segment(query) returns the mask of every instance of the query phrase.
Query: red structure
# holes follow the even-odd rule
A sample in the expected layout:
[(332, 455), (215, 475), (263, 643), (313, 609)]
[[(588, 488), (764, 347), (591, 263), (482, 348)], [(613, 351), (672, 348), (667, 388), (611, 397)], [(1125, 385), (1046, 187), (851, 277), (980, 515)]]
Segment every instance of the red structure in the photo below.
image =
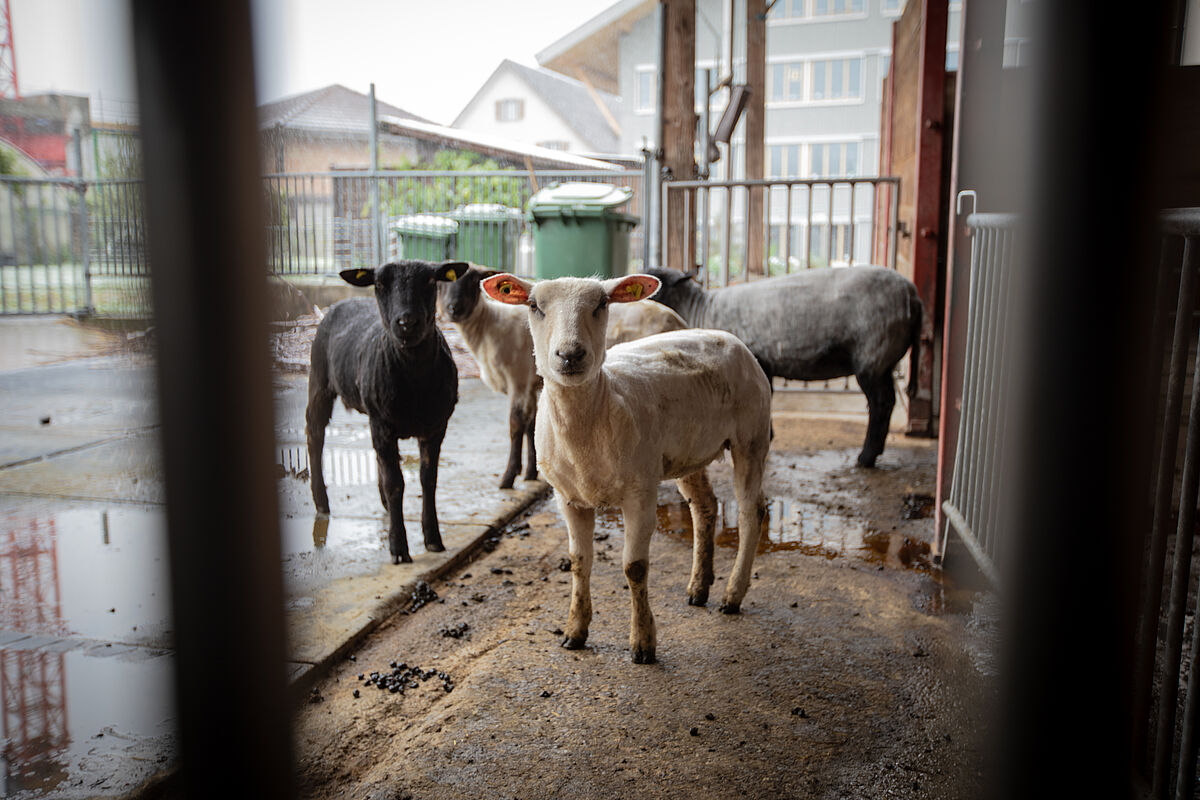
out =
[[(67, 719), (64, 654), (38, 650), (1, 649), (0, 654), (0, 720), (7, 745), (1, 755), (15, 770), (19, 787), (36, 788), (44, 779), (53, 782), (57, 754), (69, 743)], [(0, 540), (0, 630), (63, 634), (67, 629), (62, 618), (57, 559), (57, 534), (53, 520), (9, 516)]]
[(0, 0), (0, 97), (15, 99), (20, 99), (20, 94), (15, 55), (15, 47), (11, 17), (9, 0)]

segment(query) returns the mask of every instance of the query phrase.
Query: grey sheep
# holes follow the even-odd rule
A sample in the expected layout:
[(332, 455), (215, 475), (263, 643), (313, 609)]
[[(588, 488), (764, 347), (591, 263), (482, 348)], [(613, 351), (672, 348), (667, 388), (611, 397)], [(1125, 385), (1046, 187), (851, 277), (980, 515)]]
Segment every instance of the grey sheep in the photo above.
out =
[[(870, 469), (883, 450), (895, 399), (892, 371), (908, 349), (918, 350), (924, 309), (914, 284), (894, 270), (874, 265), (847, 268), (819, 269), (729, 287), (707, 293), (689, 274), (666, 268), (646, 270), (663, 284), (653, 299), (677, 311), (692, 327), (728, 330), (748, 345), (769, 377), (811, 381), (854, 375), (867, 399), (869, 411), (868, 429), (857, 463)], [(909, 395), (916, 384), (910, 379)]]

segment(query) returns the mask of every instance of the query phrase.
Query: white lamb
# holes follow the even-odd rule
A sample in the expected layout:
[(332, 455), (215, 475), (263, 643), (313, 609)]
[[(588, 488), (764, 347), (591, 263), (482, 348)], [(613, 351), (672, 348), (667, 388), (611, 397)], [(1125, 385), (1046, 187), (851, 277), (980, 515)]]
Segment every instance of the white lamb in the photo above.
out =
[[(439, 284), (439, 300), (445, 313), (458, 329), (479, 366), (481, 378), (488, 387), (509, 397), (509, 458), (499, 486), (510, 490), (521, 467), (523, 440), (527, 449), (525, 479), (532, 480), (537, 478), (535, 442), (534, 435), (538, 396), (543, 383), (535, 368), (532, 341), (524, 309), (481, 301), (480, 282), (498, 272), (473, 265), (454, 281)], [(662, 332), (687, 329), (687, 325), (676, 312), (659, 303), (646, 303), (633, 306), (616, 306), (608, 321), (608, 346)]]
[(606, 280), (563, 278), (534, 284), (505, 273), (487, 278), (481, 286), (491, 298), (512, 305), (527, 305), (536, 363), (545, 383), (538, 408), (541, 421), (535, 433), (539, 466), (555, 490), (568, 528), (572, 575), (572, 596), (564, 647), (577, 649), (585, 643), (592, 614), (589, 583), (593, 556), (594, 509), (620, 506), (626, 530), (623, 565), (630, 589), (632, 609), (630, 643), (634, 663), (653, 663), (657, 638), (647, 592), (649, 543), (656, 524), (657, 485), (672, 477), (691, 506), (694, 534), (693, 568), (687, 591), (691, 605), (705, 605), (714, 579), (712, 565), (716, 501), (704, 469), (727, 448), (732, 454), (739, 515), (739, 547), (720, 609), (737, 614), (747, 589), (765, 510), (761, 487), (770, 437), (770, 385), (752, 353), (732, 334), (708, 330), (689, 330), (660, 334), (605, 350), (608, 305), (650, 298), (659, 287), (658, 279), (644, 274)]

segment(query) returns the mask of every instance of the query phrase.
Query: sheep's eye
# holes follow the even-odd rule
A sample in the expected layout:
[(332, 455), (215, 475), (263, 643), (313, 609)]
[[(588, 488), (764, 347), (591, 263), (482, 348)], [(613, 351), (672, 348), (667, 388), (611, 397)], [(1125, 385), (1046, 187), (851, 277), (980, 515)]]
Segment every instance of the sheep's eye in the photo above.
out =
[(608, 304), (608, 299), (603, 299), (594, 311), (594, 316), (598, 317), (600, 313), (606, 309)]
[(528, 305), (532, 312), (539, 317), (543, 317), (544, 313), (534, 300), (528, 300)]

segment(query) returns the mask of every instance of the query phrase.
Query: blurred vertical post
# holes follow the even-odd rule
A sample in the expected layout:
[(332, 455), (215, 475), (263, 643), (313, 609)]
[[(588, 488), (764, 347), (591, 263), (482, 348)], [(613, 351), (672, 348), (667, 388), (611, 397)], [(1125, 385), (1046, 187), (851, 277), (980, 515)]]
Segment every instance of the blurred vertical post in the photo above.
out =
[[(663, 165), (673, 180), (694, 180), (696, 171), (694, 148), (696, 122), (695, 103), (695, 38), (696, 0), (659, 0), (664, 9), (662, 16), (664, 42), (660, 81), (663, 88), (660, 145), (663, 150)], [(658, 217), (664, 227), (665, 249), (662, 266), (690, 271), (694, 263), (694, 202), (688, 202), (693, 194), (675, 193)]]
[[(1146, 531), (1153, 419), (1144, 385), (1154, 292), (1157, 143), (1164, 129), (1161, 96), (1167, 62), (1165, 4), (1145, 4), (1136, 15), (1101, 13), (1087, 0), (1060, 0), (1029, 6), (1039, 16), (1031, 86), (1035, 87), (1033, 181), (1025, 198), (1028, 244), (1015, 262), (1024, 318), (1009, 321), (1021, 334), (1018, 392), (1020, 458), (1012, 473), (1016, 483), (1007, 626), (1001, 705), (1005, 721), (1002, 797), (1135, 797), (1131, 759), (1133, 638), (1138, 570)], [(1112, 152), (1128, 154), (1122, 170), (1104, 168)], [(1121, 41), (1122, 58), (1111, 58), (1113, 41)], [(1113, 114), (1113, 96), (1124, 98), (1120, 114)]]
[[(765, 172), (766, 25), (767, 0), (746, 0), (746, 80), (750, 93), (745, 112), (744, 134), (745, 144), (745, 179), (750, 180), (762, 180)], [(747, 188), (746, 247), (746, 266), (744, 275), (747, 279), (751, 273), (765, 275), (768, 271), (764, 249), (764, 196), (769, 191), (766, 187), (756, 188)]]
[(216, 0), (198, 5), (133, 0), (134, 43), (145, 162), (148, 231), (158, 352), (158, 383), (173, 605), (181, 783), (187, 797), (287, 798), (293, 795), (277, 500), (272, 467), (274, 424), (268, 354), (264, 227), (258, 154), (249, 0)]
[(372, 239), (372, 267), (383, 263), (386, 250), (382, 236), (382, 216), (378, 172), (379, 167), (378, 154), (378, 123), (375, 84), (371, 82), (369, 96), (370, 105), (369, 112), (369, 145), (372, 219), (370, 228)]

